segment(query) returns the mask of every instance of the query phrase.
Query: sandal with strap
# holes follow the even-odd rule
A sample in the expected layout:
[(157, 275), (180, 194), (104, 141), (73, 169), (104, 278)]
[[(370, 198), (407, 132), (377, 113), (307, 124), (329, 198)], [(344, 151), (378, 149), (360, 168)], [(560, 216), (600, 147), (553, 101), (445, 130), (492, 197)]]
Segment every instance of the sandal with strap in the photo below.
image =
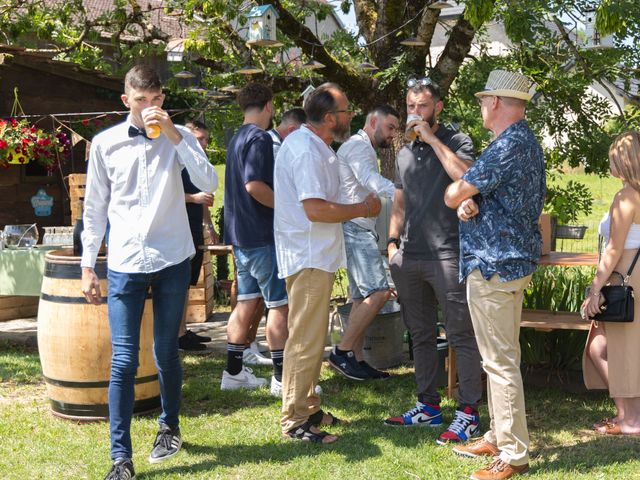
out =
[(609, 417), (604, 417), (604, 418), (597, 422), (596, 422), (592, 425), (592, 429), (594, 430), (598, 430), (608, 425), (609, 424), (616, 423), (618, 422), (613, 422), (613, 419)]
[(323, 431), (314, 432), (310, 429), (315, 426), (308, 421), (286, 432), (284, 435), (291, 439), (296, 439), (315, 443), (328, 444), (335, 442), (338, 438)]
[[(325, 412), (321, 409), (309, 416), (308, 422), (315, 426), (324, 425), (330, 426), (343, 425), (349, 423), (342, 419), (337, 418), (330, 412)], [(327, 421), (322, 421), (325, 419), (325, 415), (329, 420)]]

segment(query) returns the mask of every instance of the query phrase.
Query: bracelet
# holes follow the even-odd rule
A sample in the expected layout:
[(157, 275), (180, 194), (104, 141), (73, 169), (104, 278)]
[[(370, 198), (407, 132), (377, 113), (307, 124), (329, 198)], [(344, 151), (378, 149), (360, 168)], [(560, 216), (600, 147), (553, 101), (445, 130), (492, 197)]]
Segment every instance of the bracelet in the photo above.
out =
[(371, 212), (370, 207), (366, 200), (366, 198), (363, 202), (367, 208), (367, 213), (365, 217), (367, 218), (371, 216), (370, 214)]
[(600, 291), (596, 291), (598, 292), (590, 292), (589, 294), (592, 296), (599, 297), (600, 295)]

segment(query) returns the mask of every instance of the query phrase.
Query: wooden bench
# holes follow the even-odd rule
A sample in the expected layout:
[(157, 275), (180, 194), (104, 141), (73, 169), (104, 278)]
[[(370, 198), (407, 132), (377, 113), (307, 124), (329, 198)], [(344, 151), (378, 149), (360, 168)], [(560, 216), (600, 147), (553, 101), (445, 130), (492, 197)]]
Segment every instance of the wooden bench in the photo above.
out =
[[(523, 309), (521, 321), (521, 328), (533, 328), (538, 331), (547, 332), (559, 329), (562, 330), (589, 330), (590, 326), (590, 322), (582, 320), (579, 314), (574, 312), (564, 312), (543, 310)], [(449, 346), (448, 353), (448, 361), (446, 366), (447, 372), (447, 382), (446, 395), (450, 398), (455, 398), (457, 387), (456, 364), (455, 352), (451, 346)]]

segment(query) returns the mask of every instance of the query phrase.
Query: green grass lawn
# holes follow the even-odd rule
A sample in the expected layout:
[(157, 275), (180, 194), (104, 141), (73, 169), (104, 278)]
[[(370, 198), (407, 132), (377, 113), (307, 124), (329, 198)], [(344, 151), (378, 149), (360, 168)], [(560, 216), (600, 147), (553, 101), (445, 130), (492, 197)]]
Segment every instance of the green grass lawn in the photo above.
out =
[[(138, 479), (338, 479), (466, 479), (471, 471), (484, 465), (484, 460), (462, 459), (434, 442), (441, 429), (419, 428), (404, 429), (384, 426), (382, 422), (387, 415), (399, 413), (413, 403), (415, 386), (412, 371), (405, 367), (392, 370), (394, 376), (389, 380), (358, 384), (346, 380), (326, 368), (322, 372), (323, 400), (326, 408), (338, 416), (351, 420), (351, 424), (330, 429), (341, 437), (335, 445), (324, 446), (281, 439), (278, 422), (280, 401), (269, 396), (267, 390), (223, 392), (218, 389), (224, 361), (216, 356), (187, 356), (182, 360), (185, 368), (181, 425), (184, 442), (183, 452), (163, 464), (150, 465), (146, 460), (158, 426), (154, 417), (136, 418), (133, 423), (134, 460)], [(102, 479), (110, 465), (108, 424), (104, 423), (80, 424), (55, 418), (49, 413), (37, 352), (2, 344), (0, 348), (0, 469), (5, 479)], [(605, 437), (590, 432), (587, 427), (594, 421), (612, 413), (610, 402), (603, 393), (568, 394), (555, 390), (526, 387), (528, 421), (532, 440), (532, 479), (640, 479), (640, 439)], [(446, 420), (451, 418), (455, 404), (449, 400), (443, 403)], [(485, 407), (481, 409), (483, 429), (487, 427), (487, 414)], [(271, 375), (267, 367), (259, 367), (257, 373), (264, 376)]]

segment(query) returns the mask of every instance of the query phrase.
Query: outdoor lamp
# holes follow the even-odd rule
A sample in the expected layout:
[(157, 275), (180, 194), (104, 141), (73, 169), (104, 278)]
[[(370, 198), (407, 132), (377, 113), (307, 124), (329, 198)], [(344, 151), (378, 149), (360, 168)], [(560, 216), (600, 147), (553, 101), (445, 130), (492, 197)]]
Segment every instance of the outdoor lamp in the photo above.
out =
[(426, 44), (427, 43), (422, 40), (421, 40), (414, 36), (401, 40), (400, 44), (407, 46), (425, 46)]
[(325, 68), (325, 65), (319, 62), (314, 59), (312, 59), (300, 66), (301, 69), (312, 70), (320, 69)]
[(429, 8), (434, 9), (439, 9), (439, 10), (447, 8), (452, 8), (454, 5), (446, 1), (438, 0), (437, 1), (429, 5)]

